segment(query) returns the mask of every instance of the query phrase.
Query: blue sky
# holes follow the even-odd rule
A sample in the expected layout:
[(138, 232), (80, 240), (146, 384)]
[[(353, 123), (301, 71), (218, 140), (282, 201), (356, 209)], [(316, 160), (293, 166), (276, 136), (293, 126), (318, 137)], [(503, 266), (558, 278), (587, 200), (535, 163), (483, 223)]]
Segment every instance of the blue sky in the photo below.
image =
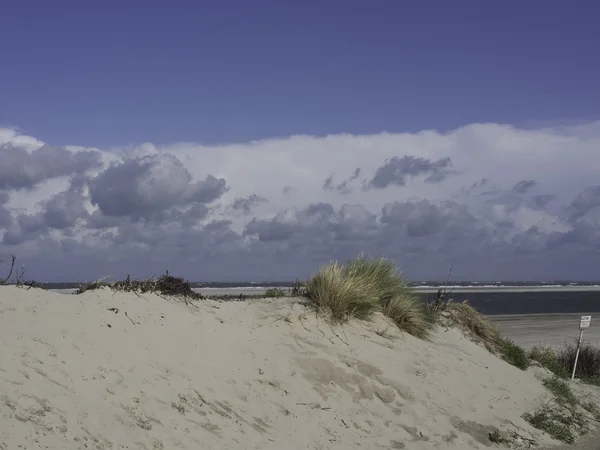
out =
[(299, 134), (323, 135), (344, 132), (362, 134), (430, 129), (447, 130), (475, 122), (493, 122), (529, 126), (544, 123), (586, 121), (598, 118), (600, 67), (600, 3), (592, 1), (514, 1), (492, 2), (468, 1), (322, 1), (288, 2), (260, 0), (256, 1), (190, 2), (18, 2), (4, 2), (0, 19), (0, 46), (3, 60), (0, 78), (0, 125), (13, 127), (57, 145), (117, 146), (151, 141), (157, 145), (186, 140), (211, 144)]
[(28, 275), (36, 280), (75, 281), (103, 276), (146, 276), (168, 270), (194, 280), (291, 280), (308, 275), (324, 262), (352, 258), (361, 252), (394, 259), (411, 279), (444, 279), (452, 264), (455, 280), (504, 280), (599, 279), (600, 258), (600, 3), (587, 1), (437, 1), (330, 1), (314, 2), (250, 1), (169, 3), (129, 2), (3, 2), (0, 26), (0, 261), (13, 253), (28, 267)]

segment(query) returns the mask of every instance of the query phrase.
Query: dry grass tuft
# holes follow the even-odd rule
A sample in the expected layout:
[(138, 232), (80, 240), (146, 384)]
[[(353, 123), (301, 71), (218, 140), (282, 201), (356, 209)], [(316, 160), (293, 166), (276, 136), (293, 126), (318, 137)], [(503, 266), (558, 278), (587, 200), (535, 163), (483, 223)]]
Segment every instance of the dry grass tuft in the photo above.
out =
[(113, 282), (106, 282), (102, 280), (95, 281), (81, 286), (74, 294), (81, 294), (87, 291), (107, 287), (115, 291), (143, 293), (155, 293), (163, 295), (183, 297), (189, 299), (203, 299), (202, 295), (193, 291), (189, 283), (182, 278), (171, 276), (168, 273), (157, 278), (152, 278), (145, 280), (132, 280), (128, 275), (126, 279)]
[(480, 313), (465, 302), (460, 303), (448, 302), (442, 305), (437, 312), (442, 323), (448, 326), (456, 326), (467, 333), (472, 339), (482, 344), (490, 351), (495, 353), (503, 347), (503, 340), (497, 327)]

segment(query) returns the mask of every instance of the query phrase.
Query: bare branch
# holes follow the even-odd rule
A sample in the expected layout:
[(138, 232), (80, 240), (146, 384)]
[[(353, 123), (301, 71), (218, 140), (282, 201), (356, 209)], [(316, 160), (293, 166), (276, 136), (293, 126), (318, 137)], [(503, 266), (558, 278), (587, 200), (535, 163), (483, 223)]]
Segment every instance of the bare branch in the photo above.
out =
[(10, 271), (7, 277), (3, 279), (0, 279), (0, 285), (4, 285), (5, 284), (9, 281), (12, 276), (12, 275), (14, 268), (16, 257), (13, 255), (11, 255), (12, 260), (11, 265)]

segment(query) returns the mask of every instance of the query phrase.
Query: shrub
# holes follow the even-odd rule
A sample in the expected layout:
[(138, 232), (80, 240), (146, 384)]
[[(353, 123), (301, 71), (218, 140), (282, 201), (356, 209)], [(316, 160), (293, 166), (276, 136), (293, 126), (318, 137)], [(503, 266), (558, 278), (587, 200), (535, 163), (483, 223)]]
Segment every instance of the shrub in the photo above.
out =
[(564, 367), (559, 360), (557, 352), (552, 348), (548, 347), (534, 346), (528, 353), (528, 357), (532, 360), (536, 361), (543, 366), (559, 377), (566, 378), (569, 374), (568, 367)]
[[(586, 382), (600, 385), (600, 348), (584, 342), (581, 346), (577, 364), (576, 375), (581, 379)], [(566, 345), (557, 352), (557, 362), (568, 374), (572, 373), (577, 347), (576, 343)]]
[(145, 280), (132, 280), (128, 274), (126, 279), (113, 282), (106, 282), (102, 280), (95, 281), (87, 284), (81, 285), (75, 293), (76, 295), (81, 294), (87, 291), (107, 287), (115, 291), (149, 293), (153, 293), (165, 295), (182, 297), (188, 299), (203, 299), (202, 295), (193, 291), (190, 284), (184, 278), (171, 276), (167, 273), (157, 278), (152, 278)]
[(431, 321), (424, 301), (413, 290), (399, 273), (393, 261), (382, 258), (372, 260), (360, 254), (359, 257), (348, 262), (344, 265), (334, 262), (321, 267), (317, 273), (305, 283), (307, 296), (317, 308), (328, 312), (335, 321), (344, 321), (350, 318), (368, 319), (375, 311), (381, 311), (391, 319), (401, 329), (420, 338), (426, 337), (431, 327)]
[(277, 298), (284, 297), (286, 296), (286, 292), (282, 289), (278, 288), (268, 288), (265, 293), (265, 297), (270, 298)]
[(523, 348), (515, 344), (512, 340), (508, 339), (504, 339), (502, 344), (501, 353), (502, 358), (510, 364), (516, 366), (522, 370), (526, 370), (529, 366), (529, 360), (525, 351)]
[(305, 283), (297, 279), (293, 284), (289, 294), (293, 297), (305, 297), (307, 296), (307, 292), (306, 288)]

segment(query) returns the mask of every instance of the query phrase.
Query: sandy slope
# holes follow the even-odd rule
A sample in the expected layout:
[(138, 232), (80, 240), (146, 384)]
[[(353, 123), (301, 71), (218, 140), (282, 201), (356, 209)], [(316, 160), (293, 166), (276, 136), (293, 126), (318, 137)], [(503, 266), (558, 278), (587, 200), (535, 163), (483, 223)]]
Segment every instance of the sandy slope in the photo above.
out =
[(36, 290), (0, 287), (0, 449), (352, 449), (455, 449), (486, 448), (489, 426), (516, 430), (545, 444), (554, 443), (520, 419), (521, 413), (535, 409), (546, 392), (533, 373), (525, 373), (494, 357), (453, 330), (438, 330), (430, 343), (388, 329), (384, 336), (375, 333), (388, 327), (381, 317), (372, 323), (354, 322), (335, 330), (296, 301), (286, 300), (219, 303), (207, 300), (194, 307), (156, 296), (93, 291), (77, 297)]

